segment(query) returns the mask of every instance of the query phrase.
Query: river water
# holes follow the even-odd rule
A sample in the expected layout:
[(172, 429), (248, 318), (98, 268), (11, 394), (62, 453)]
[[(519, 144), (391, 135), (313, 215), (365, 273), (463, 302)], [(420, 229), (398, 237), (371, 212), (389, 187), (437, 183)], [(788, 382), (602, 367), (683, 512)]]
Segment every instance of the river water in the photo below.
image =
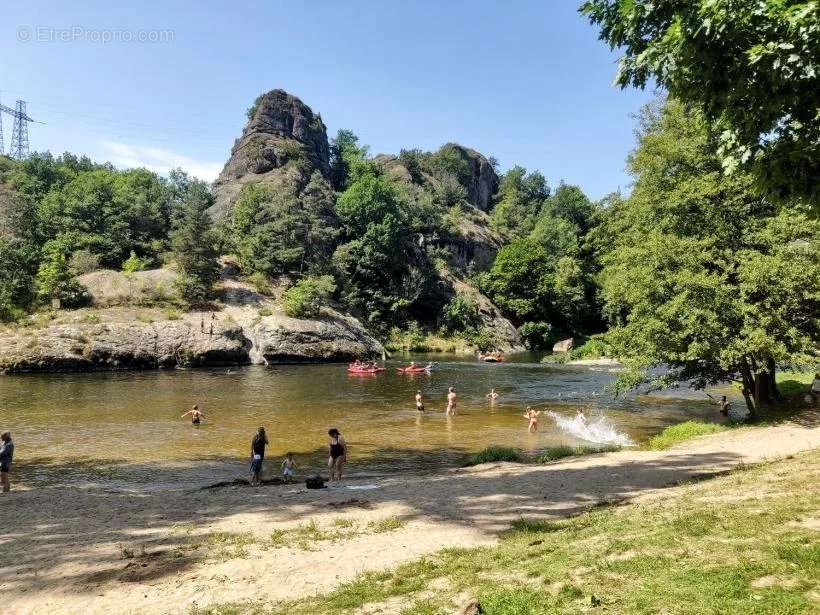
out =
[[(0, 376), (0, 429), (12, 431), (16, 445), (14, 479), (29, 484), (100, 484), (118, 489), (148, 489), (205, 485), (246, 474), (250, 441), (258, 426), (265, 426), (270, 439), (267, 468), (277, 475), (282, 453), (294, 452), (301, 476), (322, 471), (327, 453), (327, 428), (336, 427), (344, 434), (350, 449), (349, 475), (360, 478), (403, 472), (426, 472), (458, 464), (464, 456), (492, 444), (513, 446), (534, 454), (548, 446), (567, 444), (639, 443), (668, 425), (693, 418), (720, 421), (720, 416), (704, 397), (684, 391), (614, 398), (606, 389), (616, 375), (612, 367), (550, 366), (540, 364), (527, 354), (502, 364), (481, 363), (470, 357), (415, 355), (414, 361), (438, 361), (431, 374), (404, 376), (394, 370), (411, 358), (387, 362), (388, 371), (375, 376), (349, 375), (342, 364), (69, 374)], [(522, 413), (528, 403), (543, 411), (538, 433), (529, 433)], [(447, 387), (454, 386), (459, 396), (457, 415), (444, 417)], [(207, 419), (197, 427), (179, 416), (196, 402)], [(414, 391), (421, 390), (428, 410), (421, 415), (414, 408)], [(573, 420), (579, 407), (588, 416), (589, 430)], [(501, 397), (490, 403), (485, 396), (492, 386)]]

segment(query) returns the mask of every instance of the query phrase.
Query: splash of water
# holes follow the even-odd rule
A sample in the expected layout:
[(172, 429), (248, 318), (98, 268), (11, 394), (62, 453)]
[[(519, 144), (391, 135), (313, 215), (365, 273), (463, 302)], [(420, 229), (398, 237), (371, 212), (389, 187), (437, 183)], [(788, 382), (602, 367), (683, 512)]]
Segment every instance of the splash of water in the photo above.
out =
[(613, 444), (623, 446), (634, 446), (634, 442), (626, 434), (618, 432), (614, 425), (606, 417), (602, 416), (587, 419), (586, 422), (578, 416), (572, 417), (563, 416), (553, 411), (547, 411), (546, 414), (555, 420), (557, 426), (564, 432), (581, 439), (598, 444)]

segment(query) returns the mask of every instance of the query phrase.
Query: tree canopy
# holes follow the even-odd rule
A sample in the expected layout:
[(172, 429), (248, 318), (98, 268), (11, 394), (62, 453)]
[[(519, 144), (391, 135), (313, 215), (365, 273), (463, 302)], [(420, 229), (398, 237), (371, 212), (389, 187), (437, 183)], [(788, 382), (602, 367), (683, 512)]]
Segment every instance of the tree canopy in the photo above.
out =
[(785, 0), (732, 1), (694, 0), (687, 2), (659, 0), (650, 3), (627, 0), (587, 0), (579, 10), (600, 28), (600, 38), (624, 52), (614, 81), (622, 87), (660, 84), (677, 100), (698, 105), (720, 139), (719, 151), (724, 167), (730, 171), (743, 164), (751, 168), (766, 187), (779, 196), (809, 198), (816, 206), (820, 197), (820, 61), (820, 3), (815, 1)]
[[(818, 244), (820, 225), (808, 215), (808, 207), (768, 200), (754, 190), (754, 177), (740, 171), (728, 177), (722, 173), (717, 140), (702, 113), (671, 100), (661, 108), (644, 110), (639, 145), (628, 161), (636, 181), (631, 197), (616, 204), (606, 221), (612, 244), (604, 256), (600, 278), (606, 315), (612, 325), (606, 339), (631, 368), (621, 379), (621, 384), (689, 382), (697, 387), (732, 380), (739, 380), (751, 411), (777, 394), (774, 377), (777, 366), (804, 366), (811, 363), (818, 332), (817, 312), (820, 307)], [(651, 367), (668, 366), (662, 377), (649, 377)]]

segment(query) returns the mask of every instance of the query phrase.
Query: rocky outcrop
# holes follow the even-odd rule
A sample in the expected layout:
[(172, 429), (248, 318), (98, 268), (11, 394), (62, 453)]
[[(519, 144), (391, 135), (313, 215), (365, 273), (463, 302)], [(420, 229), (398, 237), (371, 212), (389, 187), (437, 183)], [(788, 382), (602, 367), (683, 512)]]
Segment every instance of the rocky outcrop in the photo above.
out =
[(485, 212), (490, 209), (493, 197), (498, 190), (499, 179), (489, 160), (477, 151), (457, 144), (447, 143), (444, 147), (456, 152), (467, 164), (469, 169), (469, 175), (464, 183), (468, 193), (467, 197), (469, 202), (475, 207)]
[(526, 349), (516, 327), (507, 319), (501, 313), (488, 297), (483, 294), (471, 284), (454, 278), (449, 278), (455, 293), (470, 296), (478, 309), (479, 316), (483, 328), (489, 332), (496, 343), (494, 349), (506, 353), (522, 352)]
[(249, 111), (249, 119), (240, 138), (236, 140), (229, 159), (213, 186), (215, 202), (209, 213), (217, 220), (228, 216), (244, 184), (261, 182), (274, 190), (298, 194), (307, 183), (312, 173), (317, 170), (326, 178), (329, 174), (330, 152), (325, 126), (320, 117), (299, 99), (280, 89), (276, 89), (259, 96)]
[(27, 328), (0, 333), (0, 369), (9, 372), (38, 372), (143, 369), (183, 366), (207, 366), (307, 362), (344, 361), (357, 357), (373, 357), (382, 354), (382, 346), (354, 319), (328, 309), (316, 320), (291, 319), (278, 312), (261, 317), (256, 308), (243, 307), (232, 312), (192, 313), (170, 320), (157, 310), (155, 322), (128, 321), (124, 312), (113, 310), (85, 310), (63, 318), (68, 321), (35, 329)]

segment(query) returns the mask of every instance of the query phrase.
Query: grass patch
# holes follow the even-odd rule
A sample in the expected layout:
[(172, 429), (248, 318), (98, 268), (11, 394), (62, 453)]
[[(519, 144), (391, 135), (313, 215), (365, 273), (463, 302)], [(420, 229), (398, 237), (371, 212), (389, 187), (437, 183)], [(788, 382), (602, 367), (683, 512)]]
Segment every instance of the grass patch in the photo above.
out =
[(399, 529), (404, 526), (404, 522), (396, 517), (389, 517), (371, 521), (365, 526), (361, 528), (354, 520), (343, 518), (335, 519), (330, 527), (322, 527), (312, 520), (289, 529), (276, 529), (272, 531), (267, 542), (263, 543), (263, 547), (282, 548), (290, 547), (308, 551), (315, 550), (316, 543), (337, 541), (350, 539), (361, 535), (388, 532)]
[(810, 386), (814, 378), (814, 372), (808, 371), (803, 372), (785, 371), (776, 372), (776, 379), (779, 391), (784, 397), (798, 397), (807, 394)]
[(717, 433), (728, 429), (729, 427), (725, 425), (695, 421), (687, 421), (682, 423), (670, 426), (651, 438), (646, 446), (653, 450), (663, 450), (677, 444), (699, 436)]
[(566, 457), (581, 456), (606, 452), (615, 452), (622, 448), (616, 445), (603, 445), (599, 447), (582, 445), (573, 447), (569, 446), (562, 446), (550, 447), (545, 450), (539, 458), (540, 463), (546, 463), (558, 460)]
[(404, 522), (397, 517), (393, 516), (369, 522), (367, 526), (370, 531), (374, 533), (383, 533), (400, 529), (404, 526)]
[[(539, 615), (587, 612), (684, 614), (689, 613), (816, 613), (820, 546), (810, 525), (800, 521), (815, 518), (820, 505), (820, 495), (815, 488), (820, 476), (820, 450), (782, 461), (758, 465), (713, 479), (670, 489), (664, 497), (621, 506), (601, 506), (575, 517), (551, 521), (520, 519), (502, 537), (498, 546), (464, 549), (455, 547), (390, 570), (366, 573), (324, 595), (279, 604), (237, 603), (213, 607), (210, 613), (266, 613), (296, 615), (333, 615), (357, 612), (375, 612), (391, 598), (400, 597), (405, 613), (452, 613), (468, 594), (477, 598), (485, 615)], [(771, 578), (784, 580), (780, 582), (760, 582)]]
[(472, 455), (464, 462), (463, 466), (473, 466), (485, 463), (502, 461), (515, 462), (521, 461), (522, 457), (521, 452), (516, 448), (500, 446), (490, 446)]

